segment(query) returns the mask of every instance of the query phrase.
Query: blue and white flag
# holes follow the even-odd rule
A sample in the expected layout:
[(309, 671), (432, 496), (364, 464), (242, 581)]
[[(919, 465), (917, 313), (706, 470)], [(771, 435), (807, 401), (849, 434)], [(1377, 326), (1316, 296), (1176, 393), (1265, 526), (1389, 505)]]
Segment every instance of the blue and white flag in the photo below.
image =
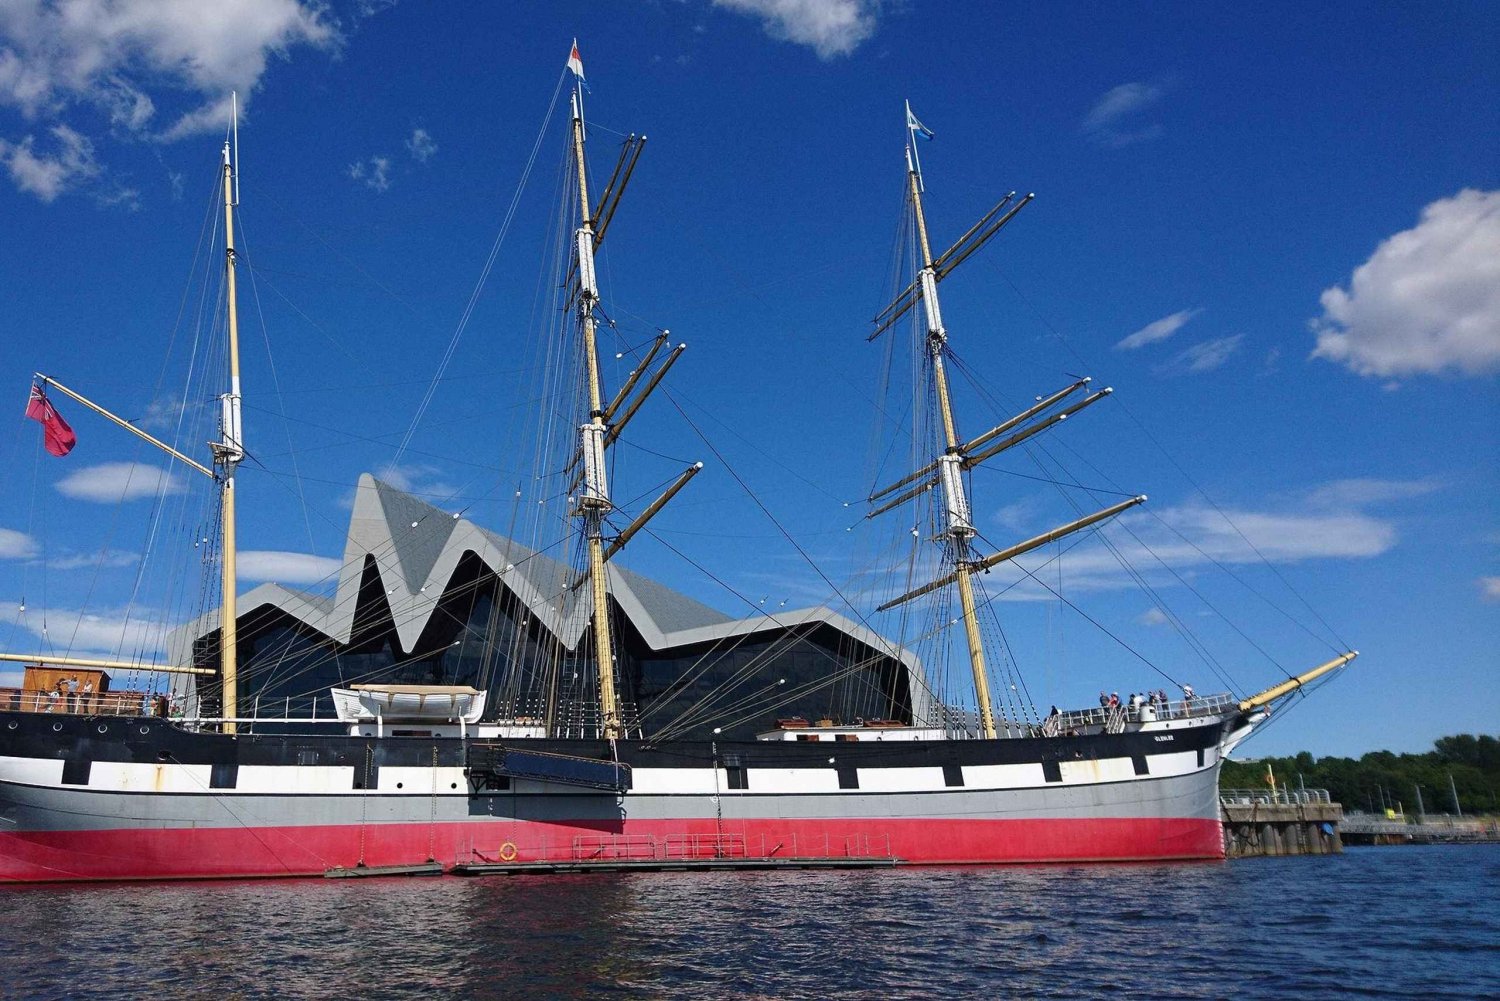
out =
[(915, 134), (919, 134), (925, 139), (930, 140), (934, 138), (934, 133), (919, 121), (911, 110), (909, 103), (906, 106), (907, 127)]

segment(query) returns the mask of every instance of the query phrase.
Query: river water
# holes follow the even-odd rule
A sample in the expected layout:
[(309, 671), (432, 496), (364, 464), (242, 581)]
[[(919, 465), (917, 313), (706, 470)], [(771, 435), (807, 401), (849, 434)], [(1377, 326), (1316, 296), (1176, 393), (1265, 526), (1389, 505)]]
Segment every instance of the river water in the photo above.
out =
[(1, 891), (0, 998), (242, 998), (307, 999), (416, 998), (1072, 998), (1500, 998), (1500, 846), (1351, 848), (1342, 856), (1252, 859), (1232, 863), (917, 869), (857, 872), (697, 873), (12, 887)]

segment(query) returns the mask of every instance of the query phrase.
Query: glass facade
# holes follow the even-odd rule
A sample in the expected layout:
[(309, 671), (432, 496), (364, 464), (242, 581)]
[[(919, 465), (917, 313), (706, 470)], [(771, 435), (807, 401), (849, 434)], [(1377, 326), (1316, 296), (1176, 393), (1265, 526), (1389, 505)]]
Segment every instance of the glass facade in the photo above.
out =
[[(545, 718), (553, 694), (553, 732), (563, 734), (597, 720), (597, 688), (587, 630), (577, 650), (567, 652), (478, 558), (468, 553), (460, 562), (417, 642), (408, 651), (398, 640), (386, 591), (373, 561), (368, 559), (359, 591), (350, 643), (340, 645), (281, 609), (266, 605), (241, 616), (238, 629), (241, 714), (308, 716), (333, 714), (328, 689), (356, 683), (471, 685), (489, 693), (486, 718), (522, 716)], [(910, 721), (911, 699), (905, 667), (830, 626), (820, 624), (764, 629), (748, 636), (652, 651), (630, 621), (615, 608), (614, 622), (622, 702), (633, 733), (689, 738), (709, 736), (717, 726), (726, 738), (746, 737), (775, 725), (777, 718), (888, 719)], [(217, 665), (217, 634), (210, 634), (194, 645), (195, 661), (206, 668)], [(200, 686), (206, 712), (217, 706), (216, 681)]]

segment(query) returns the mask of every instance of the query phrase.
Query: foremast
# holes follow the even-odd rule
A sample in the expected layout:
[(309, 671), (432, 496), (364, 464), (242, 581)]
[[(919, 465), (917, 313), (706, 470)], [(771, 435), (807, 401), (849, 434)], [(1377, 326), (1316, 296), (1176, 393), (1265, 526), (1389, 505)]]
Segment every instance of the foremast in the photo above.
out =
[(944, 452), (937, 460), (946, 517), (944, 532), (950, 546), (973, 677), (982, 736), (993, 739), (997, 735), (971, 575), (970, 543), (975, 533), (961, 471), (962, 456), (944, 362), (947, 333), (943, 325), (937, 291), (937, 279), (922, 204), (922, 185), (914, 148), (915, 121), (908, 107), (907, 178), (922, 265), (918, 275), (927, 324), (926, 343), (943, 431)]
[(956, 267), (992, 239), (1035, 195), (1029, 194), (1012, 204), (1017, 192), (1010, 192), (940, 256), (932, 253), (922, 201), (924, 186), (915, 141), (917, 134), (933, 137), (906, 105), (906, 149), (907, 185), (921, 265), (914, 280), (875, 318), (870, 341), (881, 335), (921, 302), (925, 320), (925, 350), (941, 425), (940, 455), (915, 472), (870, 494), (867, 501), (878, 505), (865, 516), (869, 519), (897, 508), (936, 489), (941, 493), (944, 521), (935, 541), (941, 542), (951, 571), (878, 606), (882, 612), (954, 583), (957, 588), (972, 673), (981, 737), (992, 739), (998, 736), (973, 575), (1113, 516), (1147, 499), (1136, 496), (979, 559), (974, 549), (975, 529), (963, 475), (984, 461), (1022, 443), (1112, 393), (1107, 387), (1063, 406), (1070, 397), (1087, 388), (1091, 380), (1083, 378), (967, 441), (960, 437), (946, 367), (948, 334), (942, 319), (937, 287)]

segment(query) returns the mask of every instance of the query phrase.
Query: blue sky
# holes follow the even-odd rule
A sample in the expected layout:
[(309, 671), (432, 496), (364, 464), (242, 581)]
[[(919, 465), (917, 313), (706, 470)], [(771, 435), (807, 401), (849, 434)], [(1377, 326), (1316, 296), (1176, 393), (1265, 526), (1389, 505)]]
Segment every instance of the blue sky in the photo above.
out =
[[(1500, 73), (1495, 6), (988, 4), (741, 0), (551, 5), (243, 2), (210, 5), (12, 0), (0, 9), (0, 381), (14, 393), (16, 420), (0, 433), (0, 647), (31, 651), (43, 640), (81, 652), (126, 653), (151, 641), (149, 606), (187, 607), (186, 571), (153, 569), (201, 534), (198, 484), (66, 400), (55, 400), (81, 439), (65, 460), (38, 453), (39, 427), (20, 418), (31, 371), (43, 371), (201, 452), (207, 392), (186, 376), (194, 336), (207, 336), (216, 304), (196, 298), (217, 257), (199, 243), (211, 209), (228, 90), (241, 92), (241, 296), (249, 451), (242, 477), (242, 588), (268, 578), (315, 589), (338, 565), (354, 481), (368, 469), (504, 532), (529, 466), (519, 456), (548, 300), (540, 280), (564, 139), (560, 109), (517, 196), (574, 35), (586, 61), (595, 184), (608, 174), (618, 133), (645, 132), (651, 140), (601, 257), (600, 275), (621, 350), (666, 327), (691, 348), (669, 379), (674, 398), (803, 548), (837, 581), (860, 571), (856, 500), (873, 484), (868, 431), (881, 348), (866, 345), (867, 320), (885, 304), (902, 195), (902, 100), (938, 135), (922, 147), (934, 244), (944, 248), (1005, 190), (1037, 191), (1036, 203), (942, 286), (951, 345), (997, 396), (958, 401), (971, 434), (1085, 373), (1117, 394), (1048, 437), (1048, 452), (1085, 479), (1151, 495), (1152, 514), (1127, 523), (1178, 575), (1140, 551), (1163, 602), (1199, 630), (1242, 691), (1319, 662), (1340, 639), (1365, 654), (1350, 671), (1275, 721), (1246, 753), (1422, 750), (1443, 733), (1494, 731), (1500, 612)], [(664, 399), (638, 420), (616, 476), (616, 497), (636, 497), (694, 458), (709, 466), (626, 562), (730, 611), (825, 601), (828, 589)], [(1038, 703), (1082, 706), (1098, 693), (1165, 684), (1119, 645), (1023, 583), (1000, 608), (1014, 655)], [(1061, 558), (1067, 596), (1179, 681), (1222, 687), (1166, 624), (1155, 601), (1107, 573), (1112, 562), (1094, 540)], [(974, 476), (976, 521), (1000, 545), (1073, 517), (1019, 453)], [(683, 550), (735, 590), (703, 582), (671, 549)], [(450, 344), (454, 352), (429, 406), (421, 404)], [(153, 497), (170, 516), (149, 536)], [(605, 366), (612, 387), (629, 365)]]

